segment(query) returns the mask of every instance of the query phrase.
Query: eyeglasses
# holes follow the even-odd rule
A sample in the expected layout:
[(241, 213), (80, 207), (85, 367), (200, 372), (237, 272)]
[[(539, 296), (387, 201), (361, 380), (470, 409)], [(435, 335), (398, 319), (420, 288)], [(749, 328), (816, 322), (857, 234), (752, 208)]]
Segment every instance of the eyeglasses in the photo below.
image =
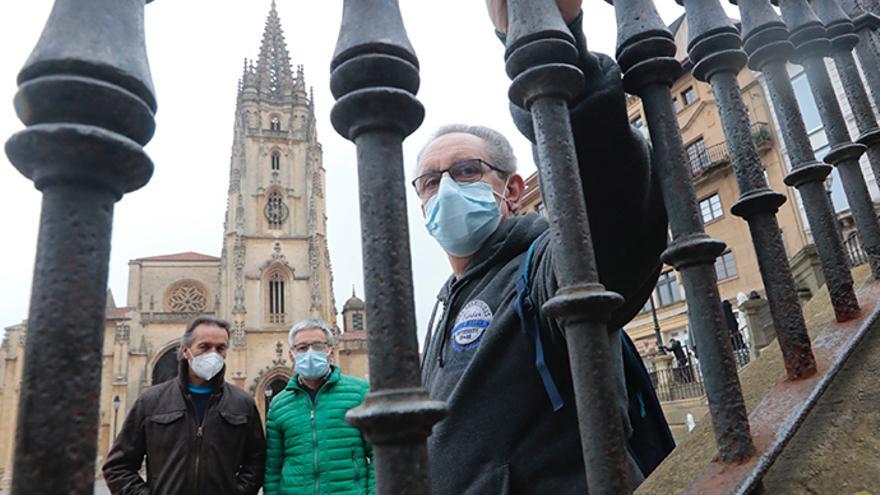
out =
[(296, 344), (293, 348), (295, 354), (303, 354), (307, 352), (310, 348), (318, 352), (326, 352), (330, 347), (328, 343), (324, 341), (316, 341), (312, 342), (305, 342), (298, 344)]
[(431, 171), (420, 176), (413, 180), (412, 184), (420, 198), (424, 200), (434, 195), (437, 191), (443, 174), (448, 172), (451, 179), (457, 183), (461, 184), (478, 182), (488, 170), (493, 170), (499, 173), (505, 173), (504, 171), (478, 158), (474, 158), (458, 162), (447, 168), (442, 170)]

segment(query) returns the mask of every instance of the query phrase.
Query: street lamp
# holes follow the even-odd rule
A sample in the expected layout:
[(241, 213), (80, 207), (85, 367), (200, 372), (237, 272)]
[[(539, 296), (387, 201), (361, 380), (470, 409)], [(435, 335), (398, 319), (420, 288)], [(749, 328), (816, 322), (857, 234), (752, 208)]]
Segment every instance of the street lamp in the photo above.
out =
[(649, 298), (653, 322), (656, 341), (657, 346), (659, 354), (664, 355), (666, 354), (662, 337), (661, 330), (656, 311), (656, 308), (653, 297), (653, 292)]
[(264, 390), (265, 402), (265, 418), (268, 418), (269, 407), (270, 407), (272, 396), (275, 395), (270, 383)]
[(112, 405), (114, 412), (114, 418), (113, 427), (114, 425), (113, 434), (114, 442), (117, 435), (118, 426), (118, 412), (121, 402), (120, 398), (117, 394), (112, 401)]

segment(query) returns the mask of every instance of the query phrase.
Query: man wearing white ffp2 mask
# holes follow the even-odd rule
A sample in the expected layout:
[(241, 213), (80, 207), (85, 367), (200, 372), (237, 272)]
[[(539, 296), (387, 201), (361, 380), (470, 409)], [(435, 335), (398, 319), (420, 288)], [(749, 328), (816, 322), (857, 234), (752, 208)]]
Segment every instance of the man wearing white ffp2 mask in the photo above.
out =
[[(241, 389), (224, 381), (225, 360), (229, 338), (229, 326), (225, 321), (203, 317), (190, 322), (181, 339), (178, 377), (149, 388), (135, 401), (109, 454), (103, 472), (112, 493), (128, 493), (177, 494), (186, 493), (241, 494), (256, 495), (263, 482), (265, 451), (265, 440), (261, 421), (253, 398)], [(138, 473), (145, 456), (148, 460), (146, 481)], [(179, 466), (193, 466), (192, 471)]]

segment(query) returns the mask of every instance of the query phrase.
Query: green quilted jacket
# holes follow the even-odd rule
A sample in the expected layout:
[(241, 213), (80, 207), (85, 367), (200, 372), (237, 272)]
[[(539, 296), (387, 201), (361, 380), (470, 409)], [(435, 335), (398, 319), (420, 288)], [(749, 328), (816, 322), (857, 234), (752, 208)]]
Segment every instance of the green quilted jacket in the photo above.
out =
[(345, 413), (361, 403), (368, 390), (368, 384), (358, 378), (342, 375), (337, 367), (333, 367), (330, 377), (318, 392), (314, 403), (298, 383), (298, 377), (294, 376), (283, 390), (271, 401), (267, 421), (267, 451), (264, 495), (374, 495), (374, 479), (372, 462), (372, 448), (357, 430), (344, 420)]

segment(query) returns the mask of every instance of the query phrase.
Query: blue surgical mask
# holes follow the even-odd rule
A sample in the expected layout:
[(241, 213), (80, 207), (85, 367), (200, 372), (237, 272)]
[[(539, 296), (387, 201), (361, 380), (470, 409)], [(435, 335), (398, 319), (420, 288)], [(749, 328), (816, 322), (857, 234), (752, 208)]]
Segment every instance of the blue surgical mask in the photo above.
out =
[(316, 380), (325, 377), (329, 370), (328, 353), (315, 351), (314, 349), (310, 349), (305, 353), (295, 355), (295, 371), (303, 378), (311, 380)]
[(496, 229), (501, 221), (501, 213), (494, 197), (496, 194), (490, 184), (483, 182), (459, 184), (444, 174), (441, 180), (437, 193), (426, 203), (426, 226), (429, 232), (447, 253), (460, 257), (474, 255)]

